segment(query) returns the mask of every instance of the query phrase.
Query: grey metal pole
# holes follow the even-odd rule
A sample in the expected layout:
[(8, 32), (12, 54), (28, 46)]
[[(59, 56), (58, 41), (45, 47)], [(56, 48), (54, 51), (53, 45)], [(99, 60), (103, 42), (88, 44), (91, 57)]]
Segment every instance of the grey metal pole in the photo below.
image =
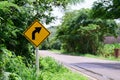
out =
[(36, 72), (38, 78), (39, 70), (39, 57), (38, 53), (39, 49), (37, 46), (35, 50), (36, 56)]

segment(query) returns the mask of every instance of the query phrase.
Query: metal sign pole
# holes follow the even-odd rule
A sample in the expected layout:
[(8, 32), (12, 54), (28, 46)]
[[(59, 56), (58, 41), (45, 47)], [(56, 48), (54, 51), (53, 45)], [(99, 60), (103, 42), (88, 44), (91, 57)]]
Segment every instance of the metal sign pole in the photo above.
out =
[(39, 49), (38, 47), (35, 48), (36, 58), (36, 72), (38, 78), (39, 70), (39, 57), (38, 53)]

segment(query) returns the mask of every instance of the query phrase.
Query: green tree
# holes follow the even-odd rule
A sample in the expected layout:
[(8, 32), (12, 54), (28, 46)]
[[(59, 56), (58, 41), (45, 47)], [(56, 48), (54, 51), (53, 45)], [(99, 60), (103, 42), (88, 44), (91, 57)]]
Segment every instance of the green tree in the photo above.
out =
[(119, 16), (120, 12), (120, 0), (97, 0), (99, 1), (95, 1), (93, 5), (93, 9), (92, 7), (93, 11), (93, 13), (94, 17), (98, 17), (108, 19), (116, 19), (120, 18), (120, 14)]
[(29, 54), (30, 52), (29, 48), (30, 46), (28, 48), (28, 43), (22, 35), (22, 33), (25, 28), (25, 26), (27, 26), (26, 22), (25, 21), (25, 15), (26, 15), (21, 8), (22, 7), (20, 7), (17, 5), (13, 3), (6, 1), (1, 1), (0, 4), (1, 8), (0, 6), (0, 35), (1, 33), (0, 38), (1, 38), (0, 40), (0, 44), (5, 44), (6, 48), (10, 50), (16, 54), (16, 55), (20, 55), (23, 56), (28, 57), (28, 60), (32, 58), (32, 56), (33, 55)]
[(4, 45), (1, 44), (0, 47), (0, 79), (2, 80), (3, 73), (4, 69), (4, 65), (3, 58), (3, 53)]
[[(28, 26), (32, 23), (34, 19), (38, 19), (44, 23), (49, 24), (54, 18), (51, 14), (52, 9), (53, 11), (53, 6), (57, 6), (65, 8), (65, 6), (69, 3), (74, 3), (77, 1), (81, 1), (79, 0), (73, 0), (75, 1), (69, 0), (65, 1), (61, 0), (0, 0), (0, 80), (4, 80), (2, 78), (4, 74), (2, 73), (6, 71), (11, 72), (12, 75), (10, 75), (11, 79), (15, 79), (12, 77), (15, 77), (14, 73), (18, 72), (17, 73), (18, 75), (22, 75), (26, 78), (27, 77), (25, 76), (29, 76), (31, 80), (32, 78), (30, 77), (34, 76), (34, 72), (32, 76), (31, 75), (27, 75), (30, 74), (29, 70), (24, 64), (21, 59), (23, 59), (22, 57), (23, 57), (25, 62), (29, 62), (33, 61), (33, 56), (32, 51), (33, 49), (31, 45), (23, 36), (23, 32), (26, 28)], [(23, 72), (22, 74), (20, 72), (19, 74), (20, 70), (18, 67), (20, 67)], [(26, 68), (28, 71), (28, 73), (29, 74), (25, 75), (26, 73)], [(13, 58), (12, 53), (16, 54)], [(10, 52), (10, 56), (8, 58), (7, 56)], [(25, 69), (24, 72), (22, 69)], [(33, 72), (31, 69), (30, 71)], [(19, 56), (17, 55), (21, 55)], [(21, 63), (22, 61), (22, 65)], [(27, 66), (29, 66), (28, 64)]]
[(74, 3), (82, 0), (74, 0), (76, 1), (69, 0), (65, 1), (59, 0), (29, 0), (31, 1), (25, 0), (0, 0), (0, 35), (0, 44), (5, 44), (6, 48), (10, 50), (17, 55), (20, 55), (24, 57), (28, 57), (25, 59), (30, 62), (33, 56), (32, 51), (33, 53), (33, 48), (29, 42), (24, 38), (22, 34), (26, 27), (27, 27), (34, 21), (32, 20), (38, 19), (43, 23), (49, 24), (54, 18), (51, 14), (52, 9), (53, 11), (53, 6), (57, 6), (65, 8), (68, 3)]
[(60, 50), (61, 44), (59, 39), (57, 39), (56, 34), (57, 28), (61, 26), (53, 26), (49, 28), (48, 28), (51, 33), (51, 34), (48, 39), (49, 39), (49, 45), (50, 49), (55, 49)]
[(73, 52), (88, 53), (95, 53), (97, 50), (100, 43), (101, 42), (103, 41), (104, 37), (105, 36), (110, 35), (114, 35), (116, 34), (116, 30), (117, 26), (115, 22), (116, 21), (110, 20), (94, 19), (92, 17), (91, 13), (92, 11), (88, 9), (84, 9), (76, 11), (66, 13), (63, 19), (63, 24), (62, 22), (61, 28), (60, 26), (57, 32), (57, 38), (59, 38), (59, 40), (60, 40), (62, 44), (62, 48), (67, 51)]

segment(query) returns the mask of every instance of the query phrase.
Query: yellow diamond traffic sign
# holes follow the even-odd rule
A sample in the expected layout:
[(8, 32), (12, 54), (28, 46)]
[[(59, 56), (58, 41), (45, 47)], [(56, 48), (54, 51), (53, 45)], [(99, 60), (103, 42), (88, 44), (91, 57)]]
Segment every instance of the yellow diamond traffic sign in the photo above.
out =
[(38, 47), (40, 44), (41, 43), (50, 35), (50, 32), (37, 20), (36, 20), (23, 32), (25, 33), (23, 33), (26, 38), (32, 43), (33, 43), (34, 46)]

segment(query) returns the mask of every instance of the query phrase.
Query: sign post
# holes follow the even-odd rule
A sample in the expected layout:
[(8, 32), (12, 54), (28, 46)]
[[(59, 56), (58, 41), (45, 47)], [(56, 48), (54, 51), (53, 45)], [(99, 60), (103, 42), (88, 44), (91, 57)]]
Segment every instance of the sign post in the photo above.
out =
[(36, 73), (38, 77), (39, 71), (39, 46), (50, 34), (50, 32), (37, 20), (36, 20), (23, 32), (25, 33), (23, 33), (26, 39), (32, 43), (35, 47), (36, 61)]
[(37, 47), (35, 48), (36, 60), (36, 73), (37, 77), (39, 73), (39, 52), (38, 54), (39, 48)]

